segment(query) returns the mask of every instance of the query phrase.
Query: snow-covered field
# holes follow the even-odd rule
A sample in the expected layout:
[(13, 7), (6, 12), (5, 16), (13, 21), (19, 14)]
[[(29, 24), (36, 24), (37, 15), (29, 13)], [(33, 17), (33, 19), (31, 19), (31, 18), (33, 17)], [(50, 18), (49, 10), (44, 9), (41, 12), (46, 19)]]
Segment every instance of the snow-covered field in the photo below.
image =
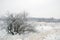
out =
[[(0, 30), (0, 40), (60, 40), (60, 23), (52, 23), (40, 22), (36, 22), (33, 24), (36, 24), (35, 28), (37, 31), (37, 33), (31, 33), (23, 35), (17, 35), (19, 34), (15, 35), (11, 35), (7, 34), (7, 33), (5, 29)], [(1, 23), (3, 23), (2, 21)], [(1, 27), (0, 26), (0, 28), (1, 28)]]

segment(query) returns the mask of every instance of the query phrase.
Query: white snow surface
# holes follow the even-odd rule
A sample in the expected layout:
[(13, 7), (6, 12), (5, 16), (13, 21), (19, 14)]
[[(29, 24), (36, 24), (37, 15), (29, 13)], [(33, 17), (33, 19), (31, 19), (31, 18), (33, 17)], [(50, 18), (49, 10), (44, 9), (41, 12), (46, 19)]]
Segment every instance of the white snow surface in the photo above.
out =
[(21, 35), (16, 34), (18, 35), (11, 35), (7, 34), (6, 30), (4, 29), (0, 30), (0, 40), (60, 40), (60, 23), (39, 23), (41, 24), (37, 23), (36, 22), (37, 26), (36, 24), (35, 29), (39, 32), (35, 33), (32, 33)]

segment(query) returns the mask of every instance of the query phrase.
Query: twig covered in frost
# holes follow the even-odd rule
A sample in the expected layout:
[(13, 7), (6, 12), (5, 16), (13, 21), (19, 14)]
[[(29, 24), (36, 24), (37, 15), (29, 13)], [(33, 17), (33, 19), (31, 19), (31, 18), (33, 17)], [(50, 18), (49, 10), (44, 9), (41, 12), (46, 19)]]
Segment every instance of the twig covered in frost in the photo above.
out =
[(19, 33), (17, 34), (22, 34), (27, 31), (30, 32), (35, 32), (34, 27), (32, 23), (29, 23), (27, 14), (24, 12), (25, 13), (15, 15), (11, 14), (12, 15), (8, 16), (6, 20), (7, 20), (7, 25), (8, 25), (7, 29), (8, 33), (14, 34), (12, 35)]

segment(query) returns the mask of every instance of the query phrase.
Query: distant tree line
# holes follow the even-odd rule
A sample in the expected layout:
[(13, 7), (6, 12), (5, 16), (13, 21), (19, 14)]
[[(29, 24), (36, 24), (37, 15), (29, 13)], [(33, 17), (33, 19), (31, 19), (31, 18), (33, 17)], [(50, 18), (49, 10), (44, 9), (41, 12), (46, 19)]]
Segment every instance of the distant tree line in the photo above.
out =
[(29, 18), (30, 21), (34, 21), (41, 22), (50, 22), (59, 23), (60, 21), (60, 19), (50, 18)]

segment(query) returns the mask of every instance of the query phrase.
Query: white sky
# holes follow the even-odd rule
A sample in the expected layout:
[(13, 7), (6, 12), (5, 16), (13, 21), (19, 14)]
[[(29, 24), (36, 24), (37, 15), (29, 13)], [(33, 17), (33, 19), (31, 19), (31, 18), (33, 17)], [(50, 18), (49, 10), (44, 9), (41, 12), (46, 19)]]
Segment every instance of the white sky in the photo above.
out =
[(8, 13), (6, 12), (8, 11), (12, 13), (21, 12), (25, 10), (26, 12), (30, 13), (30, 16), (35, 17), (37, 17), (42, 18), (40, 17), (48, 18), (52, 17), (56, 18), (60, 18), (60, 0), (0, 0), (0, 15)]

